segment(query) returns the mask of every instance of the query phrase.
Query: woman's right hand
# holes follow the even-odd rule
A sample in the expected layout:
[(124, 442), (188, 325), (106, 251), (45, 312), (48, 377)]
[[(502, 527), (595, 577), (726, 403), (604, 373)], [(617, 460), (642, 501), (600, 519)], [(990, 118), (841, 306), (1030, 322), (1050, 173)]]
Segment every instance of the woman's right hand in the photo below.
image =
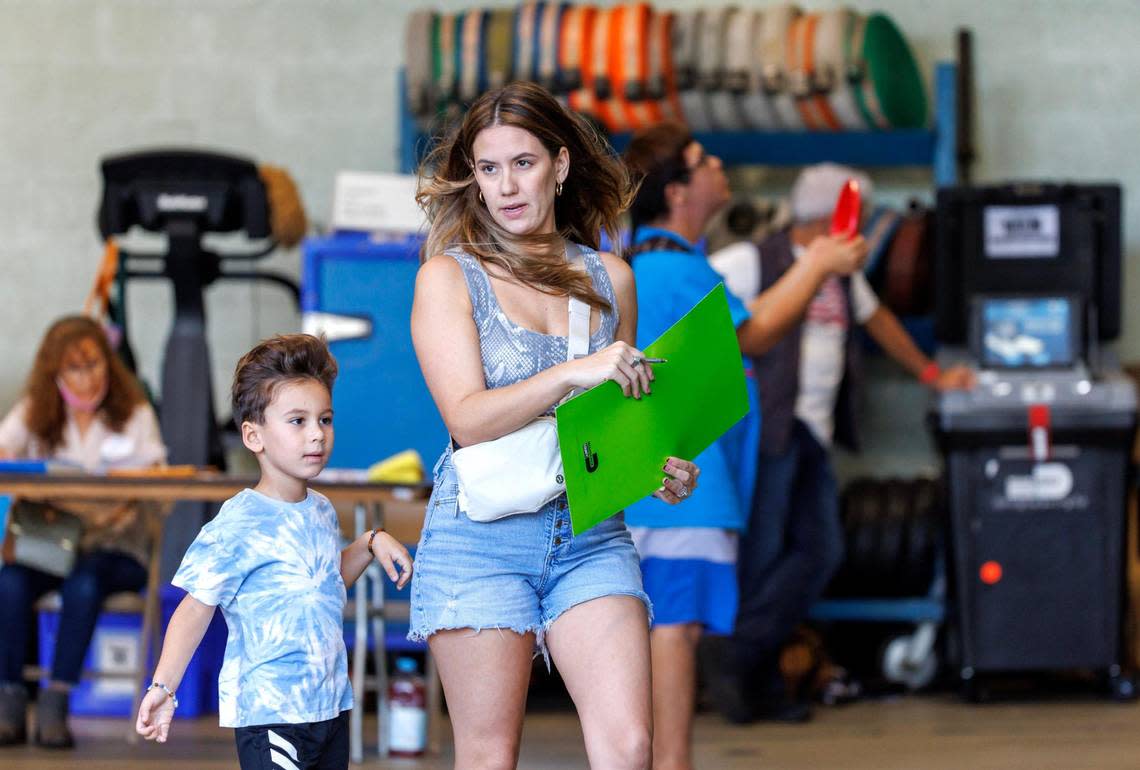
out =
[(845, 276), (862, 269), (869, 253), (869, 246), (861, 234), (853, 238), (841, 239), (829, 236), (818, 236), (809, 243), (805, 256), (829, 274)]
[(571, 374), (571, 385), (575, 388), (587, 389), (607, 380), (613, 380), (621, 387), (624, 396), (638, 398), (651, 392), (650, 383), (654, 380), (651, 364), (641, 363), (635, 366), (634, 362), (644, 359), (643, 353), (636, 348), (622, 341), (618, 341), (595, 353), (568, 363)]

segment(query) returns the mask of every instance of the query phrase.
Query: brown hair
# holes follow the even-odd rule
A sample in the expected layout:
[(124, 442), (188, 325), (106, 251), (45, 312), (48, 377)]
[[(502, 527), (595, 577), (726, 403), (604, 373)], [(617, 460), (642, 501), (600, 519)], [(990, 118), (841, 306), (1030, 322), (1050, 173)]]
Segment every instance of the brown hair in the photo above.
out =
[[(575, 297), (595, 307), (609, 309), (609, 303), (595, 291), (589, 276), (567, 264), (562, 249), (563, 238), (598, 249), (602, 228), (616, 240), (622, 212), (628, 207), (632, 194), (628, 172), (601, 135), (582, 117), (567, 110), (539, 85), (520, 81), (485, 93), (470, 106), (461, 123), (431, 153), (421, 167), (417, 201), (426, 213), (430, 227), (421, 255), (424, 260), (456, 245), (484, 262), (498, 266), (516, 280), (551, 295)], [(565, 146), (570, 157), (570, 171), (555, 202), (556, 234), (517, 236), (500, 227), (480, 200), (472, 168), (473, 146), (476, 136), (486, 128), (502, 125), (513, 126), (531, 132), (554, 157)]]
[(145, 402), (145, 396), (137, 380), (111, 348), (103, 328), (90, 317), (77, 315), (60, 318), (50, 326), (40, 344), (25, 390), (28, 406), (25, 420), (28, 431), (37, 437), (49, 451), (56, 449), (63, 440), (63, 431), (66, 420), (66, 409), (57, 384), (64, 353), (69, 347), (86, 339), (91, 339), (96, 343), (106, 363), (108, 382), (107, 393), (99, 407), (102, 418), (114, 432), (120, 432), (139, 404)]
[(692, 175), (683, 155), (685, 149), (695, 140), (686, 126), (673, 122), (663, 122), (637, 133), (631, 140), (623, 155), (633, 177), (639, 182), (639, 187), (630, 209), (633, 231), (669, 213), (664, 193), (667, 185), (674, 182), (687, 183)]
[(261, 342), (241, 358), (236, 367), (231, 390), (231, 403), (234, 422), (240, 430), (243, 422), (263, 423), (265, 410), (272, 401), (277, 388), (285, 383), (311, 379), (322, 383), (331, 393), (338, 369), (337, 362), (330, 352), (324, 339), (306, 334), (276, 335)]

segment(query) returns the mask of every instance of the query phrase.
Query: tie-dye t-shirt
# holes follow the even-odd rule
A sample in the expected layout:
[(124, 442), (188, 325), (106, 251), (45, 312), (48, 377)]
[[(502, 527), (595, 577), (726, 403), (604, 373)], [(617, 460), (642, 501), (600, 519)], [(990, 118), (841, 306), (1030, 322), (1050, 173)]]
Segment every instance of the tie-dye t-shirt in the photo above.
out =
[(336, 512), (326, 497), (310, 490), (305, 501), (290, 504), (247, 489), (227, 501), (191, 544), (172, 582), (203, 603), (221, 607), (229, 632), (219, 683), (219, 722), (224, 727), (326, 721), (353, 707), (342, 628), (346, 591), (340, 573), (340, 542)]

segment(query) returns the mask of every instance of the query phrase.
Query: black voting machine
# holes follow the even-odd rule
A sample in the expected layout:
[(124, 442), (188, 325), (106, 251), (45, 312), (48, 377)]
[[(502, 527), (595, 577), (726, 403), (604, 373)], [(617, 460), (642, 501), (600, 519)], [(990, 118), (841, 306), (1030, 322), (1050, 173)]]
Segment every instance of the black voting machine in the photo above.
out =
[(977, 697), (988, 673), (1087, 669), (1102, 673), (1116, 698), (1133, 697), (1134, 685), (1121, 671), (1127, 486), (1136, 419), (1136, 392), (1115, 361), (1100, 345), (1119, 336), (1121, 317), (1121, 191), (1118, 185), (1036, 184), (946, 188), (938, 192), (936, 330), (943, 345), (941, 364), (965, 361), (978, 368), (977, 389), (940, 395), (930, 417), (945, 457), (949, 502), (955, 626), (960, 650), (960, 673), (968, 696)]

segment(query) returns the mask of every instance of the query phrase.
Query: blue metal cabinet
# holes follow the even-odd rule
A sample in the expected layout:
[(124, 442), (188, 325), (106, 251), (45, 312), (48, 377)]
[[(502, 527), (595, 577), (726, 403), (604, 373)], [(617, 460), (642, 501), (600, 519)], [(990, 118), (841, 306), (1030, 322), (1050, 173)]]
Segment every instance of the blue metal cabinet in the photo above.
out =
[(419, 452), (429, 470), (446, 445), (447, 433), (422, 376), (411, 342), (410, 316), (421, 241), (414, 237), (392, 242), (377, 242), (363, 233), (342, 233), (327, 237), (306, 239), (303, 246), (302, 287), (303, 324), (306, 331), (326, 334), (340, 368), (333, 394), (335, 441), (330, 467), (361, 468), (409, 447)]

